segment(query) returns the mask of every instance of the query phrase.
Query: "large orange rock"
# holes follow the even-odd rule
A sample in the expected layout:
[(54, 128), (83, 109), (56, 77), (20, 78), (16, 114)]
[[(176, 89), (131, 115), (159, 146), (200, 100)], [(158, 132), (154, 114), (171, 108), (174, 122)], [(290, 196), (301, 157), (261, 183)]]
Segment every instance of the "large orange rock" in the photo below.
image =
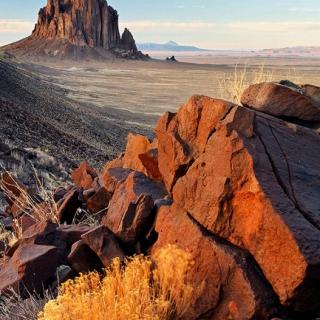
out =
[(228, 114), (234, 104), (221, 100), (213, 99), (202, 96), (193, 96), (186, 104), (182, 106), (177, 114), (167, 113), (159, 120), (156, 131), (158, 141), (159, 163), (160, 172), (167, 189), (170, 192), (173, 186), (179, 177), (183, 176), (196, 157), (203, 152), (209, 138), (212, 135), (219, 120)]
[(109, 205), (108, 211), (102, 222), (106, 226), (118, 237), (124, 242), (129, 243), (137, 242), (146, 231), (153, 217), (154, 202), (165, 197), (166, 193), (165, 189), (162, 183), (151, 180), (143, 174), (139, 172), (133, 172), (128, 177), (124, 183), (118, 185), (112, 198)]
[(268, 82), (264, 83), (256, 84), (249, 86), (244, 92), (241, 98), (241, 102), (244, 106), (249, 107), (268, 114), (288, 119), (306, 121), (311, 123), (320, 121), (320, 103), (317, 98), (315, 87), (312, 88), (309, 86), (305, 89), (297, 87), (288, 86), (272, 82)]
[(158, 248), (164, 247), (169, 244), (176, 245), (190, 253), (193, 259), (194, 264), (188, 274), (188, 279), (196, 290), (187, 312), (183, 319), (236, 319), (270, 319), (277, 314), (277, 299), (270, 286), (259, 271), (256, 264), (246, 252), (226, 242), (211, 234), (189, 217), (186, 211), (175, 205), (171, 207), (161, 207), (156, 222), (156, 230), (158, 234), (158, 239), (151, 252), (156, 252)]
[[(178, 180), (173, 189), (173, 199), (207, 230), (250, 252), (257, 262), (283, 304), (297, 311), (309, 311), (319, 309), (320, 278), (320, 162), (316, 160), (316, 155), (320, 154), (320, 137), (312, 130), (287, 123), (283, 121), (242, 107), (234, 106), (227, 115), (218, 121), (205, 146), (188, 169), (185, 175)], [(198, 148), (198, 142), (189, 145), (190, 149)], [(173, 154), (167, 153), (158, 157), (167, 157)], [(182, 109), (179, 113), (188, 112)], [(184, 158), (180, 158), (184, 166)], [(179, 168), (179, 161), (175, 168)]]
[[(159, 179), (160, 175), (158, 167), (157, 140), (151, 143), (147, 137), (141, 135), (137, 135), (130, 133), (127, 139), (127, 143), (125, 152), (116, 159), (107, 163), (104, 168), (102, 176), (108, 175), (107, 171), (111, 168), (124, 168), (133, 170), (141, 172), (153, 179)], [(107, 178), (102, 178), (105, 180)]]

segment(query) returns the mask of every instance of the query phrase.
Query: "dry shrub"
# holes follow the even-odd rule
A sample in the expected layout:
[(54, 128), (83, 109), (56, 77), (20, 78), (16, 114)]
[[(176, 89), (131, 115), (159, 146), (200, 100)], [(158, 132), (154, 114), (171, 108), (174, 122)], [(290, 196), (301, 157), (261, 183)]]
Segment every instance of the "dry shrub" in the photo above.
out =
[(44, 305), (54, 297), (53, 292), (45, 291), (41, 297), (30, 293), (28, 299), (22, 299), (18, 293), (11, 289), (8, 295), (0, 297), (0, 320), (37, 320), (37, 314), (43, 309)]
[(39, 316), (39, 320), (127, 320), (155, 320), (180, 319), (185, 313), (194, 294), (194, 288), (187, 282), (186, 277), (192, 262), (189, 254), (173, 245), (159, 250), (154, 259), (141, 256), (136, 256), (129, 259), (123, 264), (118, 259), (114, 260), (110, 268), (106, 270), (106, 274), (103, 278), (96, 272), (81, 276), (75, 280), (69, 281), (62, 285), (59, 296), (47, 303), (43, 311)]
[[(21, 212), (22, 216), (24, 214), (29, 216), (33, 218), (38, 222), (49, 221), (56, 223), (58, 222), (58, 209), (53, 197), (53, 193), (46, 190), (35, 172), (35, 178), (37, 182), (37, 190), (39, 197), (35, 197), (29, 194), (23, 187), (16, 183), (9, 184), (0, 179), (0, 191), (15, 204)], [(13, 224), (14, 222), (16, 233), (16, 237), (19, 238), (21, 237), (21, 229), (19, 225), (19, 219), (14, 219)], [(14, 192), (10, 191), (11, 187), (18, 189), (20, 195), (16, 196)], [(16, 181), (15, 177), (9, 172), (5, 171), (8, 174), (12, 181)]]
[[(0, 222), (0, 241), (2, 241), (5, 245), (6, 247), (9, 246), (13, 245), (17, 240), (17, 239), (15, 235), (12, 231), (6, 230), (2, 224)], [(1, 251), (0, 253), (0, 258), (1, 256)]]
[(255, 67), (250, 67), (250, 69), (248, 65), (244, 65), (241, 69), (237, 64), (233, 73), (234, 74), (228, 75), (225, 74), (219, 82), (222, 97), (228, 100), (230, 100), (237, 104), (241, 104), (241, 97), (243, 93), (250, 85), (258, 83), (267, 82), (277, 81), (285, 79), (289, 79), (294, 82), (298, 83), (301, 82), (301, 78), (297, 75), (295, 69), (287, 69), (283, 75), (280, 71), (276, 72), (272, 69), (267, 68), (263, 65)]

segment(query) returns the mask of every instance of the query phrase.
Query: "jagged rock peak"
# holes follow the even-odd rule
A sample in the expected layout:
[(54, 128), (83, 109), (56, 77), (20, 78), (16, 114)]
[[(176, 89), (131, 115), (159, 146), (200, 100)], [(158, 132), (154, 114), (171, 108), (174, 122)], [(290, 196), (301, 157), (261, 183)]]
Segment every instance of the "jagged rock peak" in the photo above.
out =
[(132, 34), (126, 27), (122, 35), (121, 40), (121, 48), (125, 50), (130, 51), (136, 52), (137, 50), (137, 48), (136, 43)]
[(111, 49), (119, 46), (121, 41), (120, 36), (118, 22), (118, 15), (117, 11), (108, 5), (107, 1), (103, 0), (48, 0), (47, 6), (41, 9), (39, 13), (38, 21), (32, 34), (32, 38), (61, 39), (65, 39), (77, 46), (99, 47), (107, 49)]

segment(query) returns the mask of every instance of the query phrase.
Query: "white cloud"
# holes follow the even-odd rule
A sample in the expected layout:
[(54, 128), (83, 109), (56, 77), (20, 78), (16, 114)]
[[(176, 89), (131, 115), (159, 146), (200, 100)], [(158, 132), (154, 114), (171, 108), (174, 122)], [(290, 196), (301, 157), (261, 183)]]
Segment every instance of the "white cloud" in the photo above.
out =
[(156, 29), (165, 30), (163, 29), (170, 30), (174, 29), (177, 30), (185, 30), (212, 29), (216, 27), (217, 25), (216, 23), (202, 22), (198, 21), (188, 22), (184, 22), (162, 21), (140, 20), (135, 20), (133, 21), (123, 21), (122, 20), (121, 25), (136, 30), (140, 30), (145, 31), (147, 28), (147, 30)]
[(0, 19), (0, 33), (16, 33), (29, 32), (33, 29), (34, 25), (34, 22), (30, 21), (23, 20), (5, 19)]

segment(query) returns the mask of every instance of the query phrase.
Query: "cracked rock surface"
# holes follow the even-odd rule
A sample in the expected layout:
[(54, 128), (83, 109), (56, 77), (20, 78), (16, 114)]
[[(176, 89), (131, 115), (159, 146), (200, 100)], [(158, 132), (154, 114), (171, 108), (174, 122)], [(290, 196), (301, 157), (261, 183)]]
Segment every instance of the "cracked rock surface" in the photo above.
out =
[[(142, 136), (130, 135), (125, 152), (116, 159), (105, 164), (101, 173), (91, 168), (88, 163), (83, 163), (71, 174), (74, 185), (56, 190), (55, 197), (59, 212), (63, 212), (58, 222), (70, 224), (81, 217), (82, 210), (89, 209), (89, 218), (96, 219), (97, 228), (70, 226), (52, 226), (44, 233), (36, 222), (23, 233), (22, 240), (4, 252), (4, 261), (0, 268), (0, 275), (6, 280), (0, 291), (11, 285), (18, 289), (25, 282), (30, 287), (34, 278), (21, 265), (33, 266), (32, 274), (39, 274), (38, 281), (49, 285), (54, 271), (43, 274), (41, 269), (46, 263), (55, 268), (67, 263), (74, 274), (108, 266), (114, 257), (121, 258), (142, 253), (154, 256), (159, 248), (169, 245), (176, 245), (190, 253), (194, 262), (188, 272), (188, 279), (196, 290), (183, 319), (237, 320), (258, 319), (315, 319), (320, 317), (320, 196), (320, 137), (316, 130), (280, 119), (271, 115), (225, 101), (202, 96), (194, 96), (175, 113), (167, 113), (159, 120), (154, 141)], [(58, 260), (50, 262), (48, 255), (51, 249), (57, 250)], [(5, 214), (9, 216), (15, 210), (15, 201), (11, 200)], [(318, 91), (313, 87), (308, 89), (314, 97)], [(29, 255), (22, 258), (20, 253), (23, 248)], [(37, 233), (30, 238), (30, 233)]]

